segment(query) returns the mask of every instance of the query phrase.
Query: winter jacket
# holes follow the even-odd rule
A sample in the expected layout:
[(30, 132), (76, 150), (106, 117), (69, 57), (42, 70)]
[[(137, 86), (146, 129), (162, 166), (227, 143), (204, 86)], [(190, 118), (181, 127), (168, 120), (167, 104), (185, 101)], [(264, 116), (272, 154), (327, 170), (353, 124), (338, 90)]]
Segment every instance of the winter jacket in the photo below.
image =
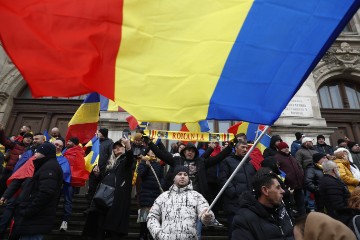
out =
[(359, 185), (359, 180), (355, 178), (354, 177), (350, 169), (350, 163), (348, 160), (342, 159), (335, 159), (334, 161), (337, 165), (339, 167), (340, 177), (342, 180), (347, 186), (350, 193), (355, 189), (355, 187)]
[(338, 220), (340, 221), (347, 226), (354, 232), (354, 228), (353, 219), (356, 215), (360, 215), (360, 209), (344, 208), (336, 210), (337, 221)]
[(264, 150), (263, 155), (264, 158), (271, 156), (273, 156), (277, 153), (277, 149), (275, 145), (276, 142), (280, 140), (282, 143), (282, 140), (279, 135), (275, 135), (271, 137), (270, 142), (270, 146)]
[(314, 148), (314, 150), (320, 153), (328, 154), (330, 155), (334, 155), (334, 151), (332, 147), (333, 146), (330, 146), (326, 144), (317, 144)]
[[(224, 211), (229, 214), (234, 215), (237, 211), (239, 207), (239, 197), (242, 193), (246, 191), (250, 191), (253, 189), (252, 184), (252, 179), (256, 172), (255, 168), (253, 166), (250, 162), (250, 159), (247, 159), (243, 166), (237, 173), (225, 190), (223, 196)], [(229, 178), (239, 164), (243, 157), (238, 156), (233, 154), (222, 161), (220, 168), (220, 172), (219, 177), (220, 186), (222, 187)]]
[[(190, 170), (190, 166), (196, 170), (195, 181), (193, 182), (194, 190), (200, 193), (205, 196), (207, 195), (207, 191), (208, 185), (206, 175), (206, 169), (218, 163), (227, 157), (232, 151), (232, 146), (231, 144), (218, 154), (216, 156), (207, 158), (198, 157), (196, 154), (193, 160), (187, 160), (184, 155), (178, 156), (174, 156), (168, 152), (163, 151), (157, 147), (154, 143), (150, 142), (148, 146), (154, 153), (158, 158), (162, 160), (173, 168), (179, 165), (185, 166), (183, 165), (188, 166)], [(165, 181), (169, 182), (174, 179), (166, 178)], [(192, 177), (190, 171), (190, 178)], [(166, 182), (165, 185), (169, 185)], [(171, 171), (169, 170), (168, 174)]]
[(311, 192), (314, 193), (319, 191), (319, 185), (320, 179), (324, 176), (322, 168), (317, 164), (311, 164), (310, 166), (309, 164), (305, 171), (305, 176), (304, 181), (306, 189)]
[(209, 204), (201, 194), (193, 190), (191, 183), (185, 187), (179, 189), (175, 184), (167, 191), (161, 194), (155, 201), (153, 206), (150, 210), (147, 220), (147, 226), (151, 234), (155, 240), (195, 240), (197, 239), (196, 222), (199, 215), (202, 222), (203, 220), (201, 216), (205, 209), (209, 207)]
[(301, 140), (296, 140), (292, 142), (291, 147), (291, 155), (294, 156), (295, 156), (296, 152), (301, 148), (301, 142), (302, 144)]
[(23, 154), (25, 152), (26, 148), (26, 146), (21, 142), (13, 142), (6, 138), (3, 130), (1, 130), (0, 133), (0, 143), (6, 147), (8, 149), (10, 149), (10, 156), (6, 164), (5, 169), (9, 171), (13, 171), (14, 168), (19, 159), (19, 156)]
[[(153, 204), (155, 200), (161, 193), (160, 188), (159, 190), (159, 185), (155, 177), (153, 172), (150, 167), (146, 164), (146, 162), (142, 160), (139, 165), (137, 171), (138, 171), (138, 175), (141, 179), (141, 185), (139, 197), (139, 202), (141, 207), (151, 207)], [(154, 170), (156, 174), (160, 184), (162, 184), (164, 175), (163, 170), (160, 164), (160, 163), (155, 160), (151, 160), (150, 163)]]
[(234, 217), (233, 224), (232, 240), (293, 240), (293, 224), (284, 206), (282, 205), (276, 209), (267, 209), (255, 199), (251, 192), (246, 192), (241, 195), (240, 202), (240, 208), (237, 215)]
[(353, 160), (353, 164), (355, 164), (358, 168), (359, 170), (360, 168), (360, 152), (353, 152), (350, 150), (351, 155)]
[(19, 204), (16, 210), (14, 220), (15, 224), (13, 230), (13, 234), (18, 235), (24, 235), (43, 234), (51, 231), (55, 222), (56, 212), (58, 205), (58, 200), (60, 195), (61, 187), (63, 180), (63, 174), (60, 166), (55, 157), (49, 159), (43, 158), (34, 160), (33, 163), (35, 167), (35, 171), (32, 178), (27, 178), (22, 184), (21, 188), (22, 190), (18, 199)]
[(332, 176), (328, 174), (324, 174), (324, 177), (320, 180), (319, 187), (320, 196), (322, 200), (324, 203), (327, 213), (332, 217), (336, 217), (335, 212), (338, 209), (347, 207), (347, 202), (350, 195), (349, 191), (344, 182), (343, 182), (339, 179)]
[(71, 186), (78, 187), (86, 186), (85, 185), (85, 183), (88, 177), (88, 174), (87, 174), (85, 169), (84, 152), (82, 148), (78, 145), (71, 148), (66, 149), (63, 151), (63, 155), (68, 161), (70, 166), (71, 172)]
[(134, 160), (132, 150), (128, 150), (117, 158), (114, 167), (107, 172), (114, 171), (116, 176), (116, 183), (113, 204), (109, 209), (101, 209), (96, 207), (93, 211), (90, 212), (84, 226), (83, 235), (89, 237), (97, 236), (101, 232), (115, 233), (120, 236), (126, 236), (128, 233), (131, 198), (132, 182), (133, 173), (131, 170)]
[(107, 138), (100, 138), (99, 158), (98, 164), (99, 168), (99, 169), (102, 175), (104, 174), (108, 159), (109, 159), (112, 153), (112, 150), (113, 142), (111, 139)]
[(309, 149), (302, 146), (296, 153), (295, 157), (298, 162), (299, 162), (303, 169), (306, 169), (307, 165), (312, 164), (313, 162), (313, 154), (318, 153), (318, 152), (313, 149)]
[(274, 157), (278, 162), (280, 170), (286, 173), (285, 181), (284, 181), (286, 186), (291, 188), (294, 189), (302, 189), (303, 187), (303, 181), (304, 175), (303, 171), (301, 167), (294, 157), (291, 154), (287, 155), (283, 152), (279, 151)]

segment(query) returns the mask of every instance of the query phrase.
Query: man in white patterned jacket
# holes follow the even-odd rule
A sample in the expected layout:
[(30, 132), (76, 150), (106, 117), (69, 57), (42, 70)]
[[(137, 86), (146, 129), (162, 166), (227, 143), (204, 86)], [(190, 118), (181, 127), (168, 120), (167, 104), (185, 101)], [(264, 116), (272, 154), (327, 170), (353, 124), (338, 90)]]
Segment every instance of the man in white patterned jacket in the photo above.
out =
[(150, 210), (147, 220), (147, 226), (151, 234), (155, 240), (168, 240), (197, 239), (196, 222), (199, 217), (203, 224), (207, 225), (215, 220), (214, 214), (211, 211), (207, 212), (209, 205), (205, 198), (199, 193), (193, 190), (188, 174), (188, 168), (181, 166), (177, 166), (174, 170), (174, 183), (170, 189), (162, 194), (155, 200), (154, 204)]

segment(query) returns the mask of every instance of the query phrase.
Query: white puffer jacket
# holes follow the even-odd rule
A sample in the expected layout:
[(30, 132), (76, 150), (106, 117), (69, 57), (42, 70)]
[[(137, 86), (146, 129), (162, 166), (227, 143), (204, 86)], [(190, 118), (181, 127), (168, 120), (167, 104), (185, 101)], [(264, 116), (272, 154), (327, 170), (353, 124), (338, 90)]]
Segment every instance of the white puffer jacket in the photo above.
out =
[[(167, 191), (163, 193), (155, 200), (154, 204), (150, 210), (147, 220), (147, 226), (151, 234), (155, 240), (184, 240), (197, 239), (196, 222), (199, 216), (203, 223), (203, 211), (209, 207), (209, 205), (205, 198), (199, 193), (193, 190), (191, 183), (187, 186), (179, 189), (175, 184)], [(214, 216), (212, 213), (212, 221), (214, 220)]]

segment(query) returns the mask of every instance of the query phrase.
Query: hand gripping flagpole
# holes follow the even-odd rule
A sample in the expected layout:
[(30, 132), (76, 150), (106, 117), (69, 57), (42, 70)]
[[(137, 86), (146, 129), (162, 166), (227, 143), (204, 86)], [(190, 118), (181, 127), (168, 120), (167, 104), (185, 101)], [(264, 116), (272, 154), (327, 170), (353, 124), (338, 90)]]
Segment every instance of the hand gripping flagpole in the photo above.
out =
[(236, 174), (241, 168), (244, 164), (247, 159), (261, 139), (267, 132), (270, 126), (267, 126), (266, 124), (266, 126), (258, 138), (257, 138), (252, 146), (241, 161), (229, 178), (219, 192), (216, 197), (213, 201), (209, 207), (208, 211), (210, 211), (213, 207), (220, 197), (221, 195), (225, 190)]

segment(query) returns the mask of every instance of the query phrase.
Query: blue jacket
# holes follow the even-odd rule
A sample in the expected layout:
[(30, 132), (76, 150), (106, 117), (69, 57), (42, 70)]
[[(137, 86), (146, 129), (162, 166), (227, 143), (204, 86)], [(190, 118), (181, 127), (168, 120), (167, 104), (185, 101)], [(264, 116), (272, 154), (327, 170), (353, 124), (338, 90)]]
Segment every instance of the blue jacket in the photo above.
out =
[(296, 152), (301, 148), (301, 140), (296, 140), (292, 142), (291, 147), (291, 155), (294, 156), (295, 156)]

